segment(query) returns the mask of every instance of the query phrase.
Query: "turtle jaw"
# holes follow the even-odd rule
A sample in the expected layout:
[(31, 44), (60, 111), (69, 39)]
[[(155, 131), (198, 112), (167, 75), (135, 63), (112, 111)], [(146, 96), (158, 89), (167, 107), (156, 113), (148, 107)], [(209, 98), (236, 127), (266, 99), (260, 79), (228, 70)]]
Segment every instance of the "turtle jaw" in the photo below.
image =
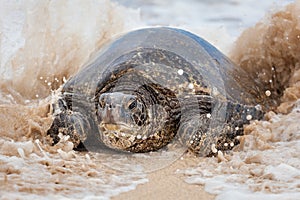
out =
[(105, 123), (100, 123), (99, 127), (100, 129), (100, 137), (104, 144), (113, 149), (125, 150), (131, 147), (139, 137), (139, 135), (133, 134), (137, 132), (136, 131), (134, 127), (128, 126), (127, 124), (117, 123), (119, 124)]
[(131, 131), (133, 128), (133, 126), (129, 126), (128, 124), (120, 123), (100, 123), (99, 127), (100, 127), (101, 130), (109, 131), (114, 132), (131, 132)]

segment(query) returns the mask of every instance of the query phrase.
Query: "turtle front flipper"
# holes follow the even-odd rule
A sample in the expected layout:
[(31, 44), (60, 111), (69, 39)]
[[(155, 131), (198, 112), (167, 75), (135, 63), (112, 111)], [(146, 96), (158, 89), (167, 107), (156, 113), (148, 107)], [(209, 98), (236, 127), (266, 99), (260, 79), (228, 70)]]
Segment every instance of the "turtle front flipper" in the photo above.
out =
[(65, 135), (69, 136), (69, 140), (73, 143), (75, 148), (80, 148), (82, 142), (86, 140), (87, 136), (87, 131), (91, 129), (89, 121), (79, 112), (73, 112), (72, 110), (68, 109), (63, 99), (59, 99), (58, 102), (58, 106), (57, 104), (56, 108), (54, 104), (54, 111), (55, 109), (59, 110), (54, 116), (54, 120), (50, 128), (47, 132), (47, 135), (51, 135), (50, 136), (53, 140), (53, 145), (59, 142), (60, 139), (59, 134)]
[(189, 150), (195, 153), (200, 156), (210, 156), (215, 155), (219, 151), (224, 151), (231, 150), (235, 146), (239, 144), (238, 136), (243, 135), (244, 125), (250, 123), (250, 120), (259, 119), (263, 119), (263, 113), (259, 107), (249, 106), (231, 102), (224, 102), (218, 105), (221, 106), (227, 106), (222, 110), (225, 111), (225, 115), (218, 113), (217, 115), (210, 113), (203, 113), (199, 115), (191, 115), (187, 118), (182, 121), (179, 129), (179, 133), (183, 136), (185, 143), (188, 146)]
[(181, 122), (178, 132), (181, 135), (180, 140), (181, 138), (183, 144), (187, 146), (189, 150), (195, 153), (200, 156), (206, 156), (210, 154), (211, 150), (210, 151), (210, 146), (216, 142), (216, 137), (210, 134), (208, 134), (208, 125), (210, 120), (211, 119), (207, 118), (206, 114), (202, 114), (202, 115), (195, 117), (191, 117)]

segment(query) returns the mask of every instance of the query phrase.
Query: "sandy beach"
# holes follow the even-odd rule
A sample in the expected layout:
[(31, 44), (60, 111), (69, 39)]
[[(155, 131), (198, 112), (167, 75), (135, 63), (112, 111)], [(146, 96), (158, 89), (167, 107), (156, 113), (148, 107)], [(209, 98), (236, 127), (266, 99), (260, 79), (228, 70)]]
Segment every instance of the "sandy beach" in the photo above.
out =
[(202, 162), (190, 155), (186, 155), (169, 166), (165, 168), (148, 174), (147, 177), (149, 181), (144, 184), (138, 185), (136, 189), (132, 191), (121, 194), (112, 198), (112, 199), (117, 200), (121, 200), (130, 199), (134, 200), (143, 199), (178, 199), (207, 200), (214, 199), (216, 195), (212, 195), (204, 191), (203, 185), (193, 185), (189, 184), (184, 181), (184, 175), (176, 172), (183, 169), (197, 165), (198, 162)]

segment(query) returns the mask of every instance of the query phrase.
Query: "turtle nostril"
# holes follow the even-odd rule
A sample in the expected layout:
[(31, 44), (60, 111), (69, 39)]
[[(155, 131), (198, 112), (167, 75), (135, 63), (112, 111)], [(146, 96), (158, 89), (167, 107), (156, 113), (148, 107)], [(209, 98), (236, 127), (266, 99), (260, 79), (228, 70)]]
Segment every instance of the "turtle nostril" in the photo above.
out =
[(137, 124), (139, 125), (137, 126), (142, 126), (142, 122), (140, 121), (139, 120)]
[(103, 109), (105, 106), (105, 102), (101, 100), (100, 102), (99, 100), (99, 107)]

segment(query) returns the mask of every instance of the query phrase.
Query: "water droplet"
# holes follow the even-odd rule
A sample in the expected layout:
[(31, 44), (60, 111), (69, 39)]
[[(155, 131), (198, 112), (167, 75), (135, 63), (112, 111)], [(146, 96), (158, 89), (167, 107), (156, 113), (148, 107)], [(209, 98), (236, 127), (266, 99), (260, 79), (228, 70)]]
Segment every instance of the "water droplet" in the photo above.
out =
[(212, 89), (212, 93), (214, 96), (218, 96), (220, 93), (216, 87), (213, 87)]
[(271, 91), (267, 90), (265, 92), (266, 96), (270, 96), (271, 95)]
[(193, 83), (189, 83), (188, 86), (189, 89), (194, 89), (194, 84)]
[(215, 144), (212, 144), (211, 149), (213, 153), (217, 153), (218, 151), (215, 146)]
[(251, 120), (252, 119), (252, 115), (247, 115), (246, 118), (247, 120)]
[(258, 110), (262, 110), (262, 106), (258, 104), (259, 105), (257, 105), (254, 107)]
[(179, 69), (178, 72), (179, 75), (183, 75), (184, 71), (181, 69)]

